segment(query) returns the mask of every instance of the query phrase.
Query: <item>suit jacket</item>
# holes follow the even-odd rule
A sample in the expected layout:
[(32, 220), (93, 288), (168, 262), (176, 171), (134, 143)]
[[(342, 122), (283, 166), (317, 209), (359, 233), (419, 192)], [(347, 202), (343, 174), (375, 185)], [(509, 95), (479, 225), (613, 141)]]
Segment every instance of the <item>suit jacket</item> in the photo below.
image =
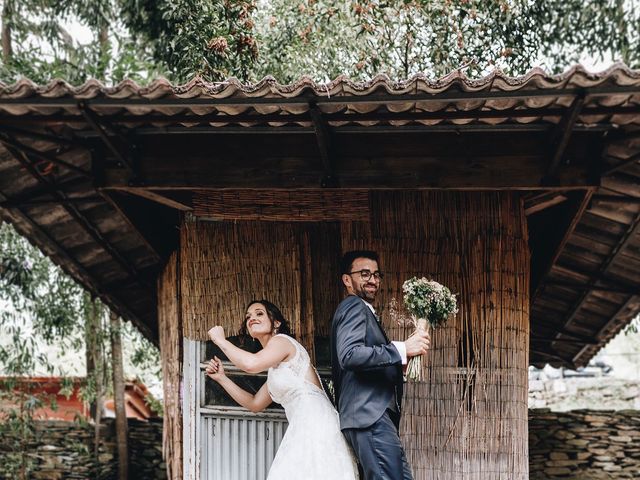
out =
[(400, 410), (402, 394), (402, 362), (400, 354), (395, 346), (391, 344), (374, 314), (361, 298), (354, 296), (348, 296), (339, 304), (333, 318), (331, 341), (332, 372), (336, 402), (340, 416), (341, 429), (352, 428), (365, 428), (370, 426), (380, 418), (395, 399), (398, 414)]

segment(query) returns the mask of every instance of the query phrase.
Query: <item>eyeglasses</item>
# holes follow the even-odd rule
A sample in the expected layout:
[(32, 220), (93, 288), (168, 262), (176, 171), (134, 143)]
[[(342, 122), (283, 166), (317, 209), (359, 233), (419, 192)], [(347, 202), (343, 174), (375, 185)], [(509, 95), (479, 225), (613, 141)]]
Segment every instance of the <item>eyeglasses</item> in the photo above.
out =
[(371, 271), (367, 269), (362, 270), (349, 272), (349, 275), (356, 274), (356, 273), (360, 274), (361, 278), (366, 281), (370, 280), (372, 276), (375, 280), (381, 281), (382, 280), (384, 276), (383, 272), (379, 271), (377, 271), (371, 272)]

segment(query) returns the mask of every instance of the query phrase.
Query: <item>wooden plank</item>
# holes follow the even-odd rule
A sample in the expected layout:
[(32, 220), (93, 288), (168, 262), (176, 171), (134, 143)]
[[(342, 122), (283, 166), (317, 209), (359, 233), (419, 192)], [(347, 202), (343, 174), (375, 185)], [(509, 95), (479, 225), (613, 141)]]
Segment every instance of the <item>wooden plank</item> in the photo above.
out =
[(141, 187), (122, 187), (113, 189), (105, 188), (99, 189), (106, 193), (110, 190), (122, 191), (132, 195), (136, 195), (164, 206), (180, 211), (185, 212), (192, 211), (193, 207), (183, 200), (179, 201), (164, 194), (158, 193), (150, 189)]
[[(334, 171), (340, 178), (342, 188), (423, 189), (428, 188), (477, 189), (539, 189), (544, 173), (544, 164), (538, 157), (450, 158), (352, 158), (337, 160)], [(298, 158), (263, 158), (244, 162), (236, 158), (193, 158), (177, 163), (171, 159), (153, 158), (140, 159), (139, 181), (148, 189), (234, 188), (316, 188), (323, 172), (318, 163)], [(559, 183), (558, 189), (583, 189), (591, 186), (592, 179), (588, 168), (569, 166), (560, 169), (558, 173)], [(104, 179), (104, 188), (123, 188), (130, 187), (128, 173), (121, 169), (106, 169)]]

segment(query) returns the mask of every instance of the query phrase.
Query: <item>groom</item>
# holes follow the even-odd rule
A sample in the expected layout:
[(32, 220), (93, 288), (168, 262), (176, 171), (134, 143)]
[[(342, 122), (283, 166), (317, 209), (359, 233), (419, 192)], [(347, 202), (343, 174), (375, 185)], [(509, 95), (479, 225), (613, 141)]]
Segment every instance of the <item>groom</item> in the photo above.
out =
[(399, 436), (400, 409), (402, 394), (402, 366), (406, 364), (408, 358), (426, 353), (429, 346), (428, 333), (416, 333), (403, 342), (389, 342), (372, 305), (378, 292), (383, 275), (378, 266), (378, 255), (371, 251), (352, 251), (345, 254), (341, 263), (342, 281), (348, 295), (338, 306), (333, 318), (331, 342), (332, 370), (335, 395), (339, 413), (341, 429), (357, 456), (363, 472), (363, 480), (412, 480), (412, 475)]

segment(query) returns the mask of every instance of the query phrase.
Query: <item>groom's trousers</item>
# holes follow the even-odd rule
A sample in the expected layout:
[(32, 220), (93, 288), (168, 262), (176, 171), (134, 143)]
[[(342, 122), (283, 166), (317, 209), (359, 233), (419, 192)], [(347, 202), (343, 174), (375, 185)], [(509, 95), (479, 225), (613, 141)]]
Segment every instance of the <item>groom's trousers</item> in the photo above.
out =
[(405, 453), (400, 441), (397, 425), (398, 415), (388, 409), (383, 416), (370, 427), (359, 429), (344, 429), (343, 433), (352, 447), (359, 461), (363, 480), (413, 480), (412, 474), (406, 458)]

